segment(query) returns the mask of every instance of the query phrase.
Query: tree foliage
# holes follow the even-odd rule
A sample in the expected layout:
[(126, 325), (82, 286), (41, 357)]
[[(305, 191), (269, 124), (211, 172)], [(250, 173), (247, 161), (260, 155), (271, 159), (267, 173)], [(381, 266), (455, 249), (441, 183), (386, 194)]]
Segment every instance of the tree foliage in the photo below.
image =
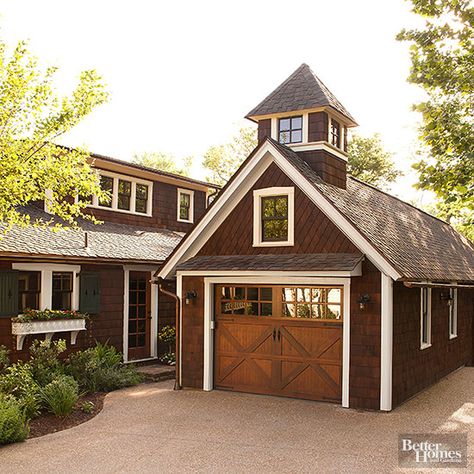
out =
[(395, 167), (391, 153), (385, 151), (381, 142), (379, 135), (377, 134), (371, 137), (362, 137), (354, 134), (348, 145), (348, 171), (351, 175), (360, 179), (365, 182), (378, 187), (384, 187), (389, 183), (394, 181), (402, 174)]
[(438, 213), (452, 223), (467, 236), (474, 240), (474, 6), (471, 0), (412, 0), (413, 11), (425, 19), (424, 27), (412, 30), (402, 30), (398, 36), (398, 40), (411, 42), (410, 52), (412, 64), (409, 81), (422, 87), (427, 94), (427, 99), (413, 107), (422, 114), (423, 122), (420, 131), (420, 136), (427, 149), (428, 158), (423, 158), (414, 165), (419, 174), (418, 188), (434, 191), (438, 198)]
[[(65, 148), (54, 143), (57, 139), (75, 126), (97, 106), (106, 102), (108, 95), (101, 77), (93, 70), (81, 72), (76, 88), (68, 97), (60, 97), (52, 86), (56, 70), (53, 66), (42, 70), (38, 61), (29, 51), (25, 42), (19, 42), (13, 51), (9, 50), (6, 44), (0, 41), (0, 182), (0, 218), (6, 230), (15, 224), (28, 226), (31, 217), (20, 208), (31, 202), (44, 199), (46, 190), (51, 190), (48, 199), (48, 209), (71, 225), (75, 225), (78, 217), (83, 216), (86, 198), (94, 194), (102, 196), (97, 175), (87, 163), (88, 154), (85, 150)], [(68, 198), (77, 195), (81, 197), (77, 202)]]
[(189, 177), (193, 162), (193, 158), (191, 156), (187, 157), (183, 160), (183, 167), (179, 166), (176, 158), (172, 154), (161, 152), (145, 152), (134, 154), (132, 161), (137, 164), (162, 171), (180, 175)]
[(232, 137), (230, 143), (222, 145), (212, 146), (208, 149), (204, 156), (203, 165), (211, 174), (207, 177), (209, 181), (219, 185), (224, 185), (253, 150), (257, 144), (257, 131), (252, 127), (242, 127), (236, 135)]

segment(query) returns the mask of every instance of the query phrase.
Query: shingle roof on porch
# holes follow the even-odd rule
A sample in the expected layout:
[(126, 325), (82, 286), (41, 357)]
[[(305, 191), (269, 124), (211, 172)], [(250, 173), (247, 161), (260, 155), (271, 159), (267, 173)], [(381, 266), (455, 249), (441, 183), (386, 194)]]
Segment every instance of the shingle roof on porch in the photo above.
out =
[(178, 265), (177, 270), (182, 271), (202, 270), (203, 271), (265, 271), (353, 271), (365, 256), (361, 254), (333, 253), (321, 254), (317, 254), (285, 254), (245, 255), (203, 256), (194, 257)]

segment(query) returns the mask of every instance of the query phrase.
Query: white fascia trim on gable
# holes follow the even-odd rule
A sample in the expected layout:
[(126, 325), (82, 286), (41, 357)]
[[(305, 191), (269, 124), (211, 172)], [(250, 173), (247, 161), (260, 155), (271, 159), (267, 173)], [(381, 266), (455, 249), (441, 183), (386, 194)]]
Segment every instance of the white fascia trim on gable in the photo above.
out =
[(361, 252), (365, 254), (380, 271), (395, 280), (401, 279), (401, 275), (397, 271), (350, 222), (347, 218), (308, 181), (301, 174), (298, 169), (289, 163), (280, 153), (271, 142), (266, 142), (258, 151), (225, 190), (216, 203), (205, 215), (186, 238), (182, 245), (160, 271), (159, 276), (166, 279), (173, 271), (177, 264), (185, 258), (190, 258), (194, 256), (250, 189), (273, 161), (347, 237)]
[[(253, 247), (269, 247), (290, 246), (294, 246), (294, 187), (271, 187), (253, 191)], [(261, 198), (268, 196), (288, 196), (288, 238), (284, 241), (263, 241), (262, 236), (262, 213)]]

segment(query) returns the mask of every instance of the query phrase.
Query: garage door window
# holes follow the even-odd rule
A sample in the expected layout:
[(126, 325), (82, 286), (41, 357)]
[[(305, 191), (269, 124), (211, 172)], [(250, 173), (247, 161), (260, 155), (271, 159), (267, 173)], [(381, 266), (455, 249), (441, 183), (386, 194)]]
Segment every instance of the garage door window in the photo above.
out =
[(342, 292), (340, 288), (335, 288), (323, 287), (319, 288), (299, 287), (286, 287), (281, 289), (281, 293), (283, 305), (282, 316), (296, 318), (323, 319), (338, 320), (342, 320)]
[(220, 306), (221, 314), (236, 314), (258, 316), (271, 316), (273, 312), (273, 287), (247, 287), (225, 286), (220, 288)]

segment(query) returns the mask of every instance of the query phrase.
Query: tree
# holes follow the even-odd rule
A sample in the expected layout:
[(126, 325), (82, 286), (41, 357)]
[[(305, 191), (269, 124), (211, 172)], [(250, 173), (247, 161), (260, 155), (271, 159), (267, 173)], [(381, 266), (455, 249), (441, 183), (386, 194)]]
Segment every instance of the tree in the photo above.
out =
[[(77, 86), (69, 97), (59, 97), (53, 87), (53, 79), (57, 68), (51, 67), (44, 70), (39, 67), (37, 59), (29, 52), (25, 42), (19, 42), (13, 51), (9, 51), (6, 44), (0, 41), (0, 183), (0, 219), (4, 224), (4, 230), (8, 231), (15, 224), (25, 226), (30, 223), (30, 216), (20, 208), (31, 202), (44, 199), (48, 189), (48, 207), (51, 212), (65, 221), (69, 225), (76, 225), (78, 216), (93, 219), (83, 214), (87, 198), (94, 194), (105, 197), (100, 189), (98, 175), (87, 163), (88, 154), (85, 150), (71, 149), (57, 145), (53, 142), (74, 127), (97, 106), (106, 102), (108, 95), (101, 77), (93, 70), (81, 72)], [(70, 196), (81, 196), (77, 201), (71, 200)], [(49, 223), (39, 222), (44, 225)]]
[(391, 153), (384, 150), (379, 135), (376, 134), (371, 137), (363, 137), (356, 135), (353, 136), (348, 145), (348, 171), (352, 176), (356, 177), (369, 184), (379, 187), (384, 187), (389, 183), (395, 181), (402, 173), (395, 168)]
[(256, 130), (252, 127), (244, 127), (239, 130), (238, 134), (232, 137), (231, 142), (225, 145), (211, 146), (204, 155), (203, 165), (210, 173), (207, 179), (212, 182), (219, 185), (224, 185), (230, 178), (241, 164), (248, 156), (257, 145), (257, 135)]
[(469, 238), (474, 239), (474, 22), (474, 7), (471, 0), (412, 0), (413, 11), (425, 19), (424, 27), (412, 30), (402, 30), (397, 37), (401, 41), (411, 42), (410, 52), (412, 64), (409, 81), (422, 87), (427, 95), (427, 99), (413, 107), (422, 114), (423, 121), (420, 129), (420, 137), (426, 147), (428, 157), (422, 158), (414, 166), (419, 175), (418, 188), (434, 191), (438, 199), (438, 214), (449, 221)]
[(193, 159), (192, 157), (186, 157), (184, 160), (184, 167), (178, 167), (176, 158), (171, 154), (160, 152), (146, 152), (138, 154), (134, 154), (132, 161), (137, 164), (162, 171), (177, 174), (184, 176), (189, 176), (192, 165)]

